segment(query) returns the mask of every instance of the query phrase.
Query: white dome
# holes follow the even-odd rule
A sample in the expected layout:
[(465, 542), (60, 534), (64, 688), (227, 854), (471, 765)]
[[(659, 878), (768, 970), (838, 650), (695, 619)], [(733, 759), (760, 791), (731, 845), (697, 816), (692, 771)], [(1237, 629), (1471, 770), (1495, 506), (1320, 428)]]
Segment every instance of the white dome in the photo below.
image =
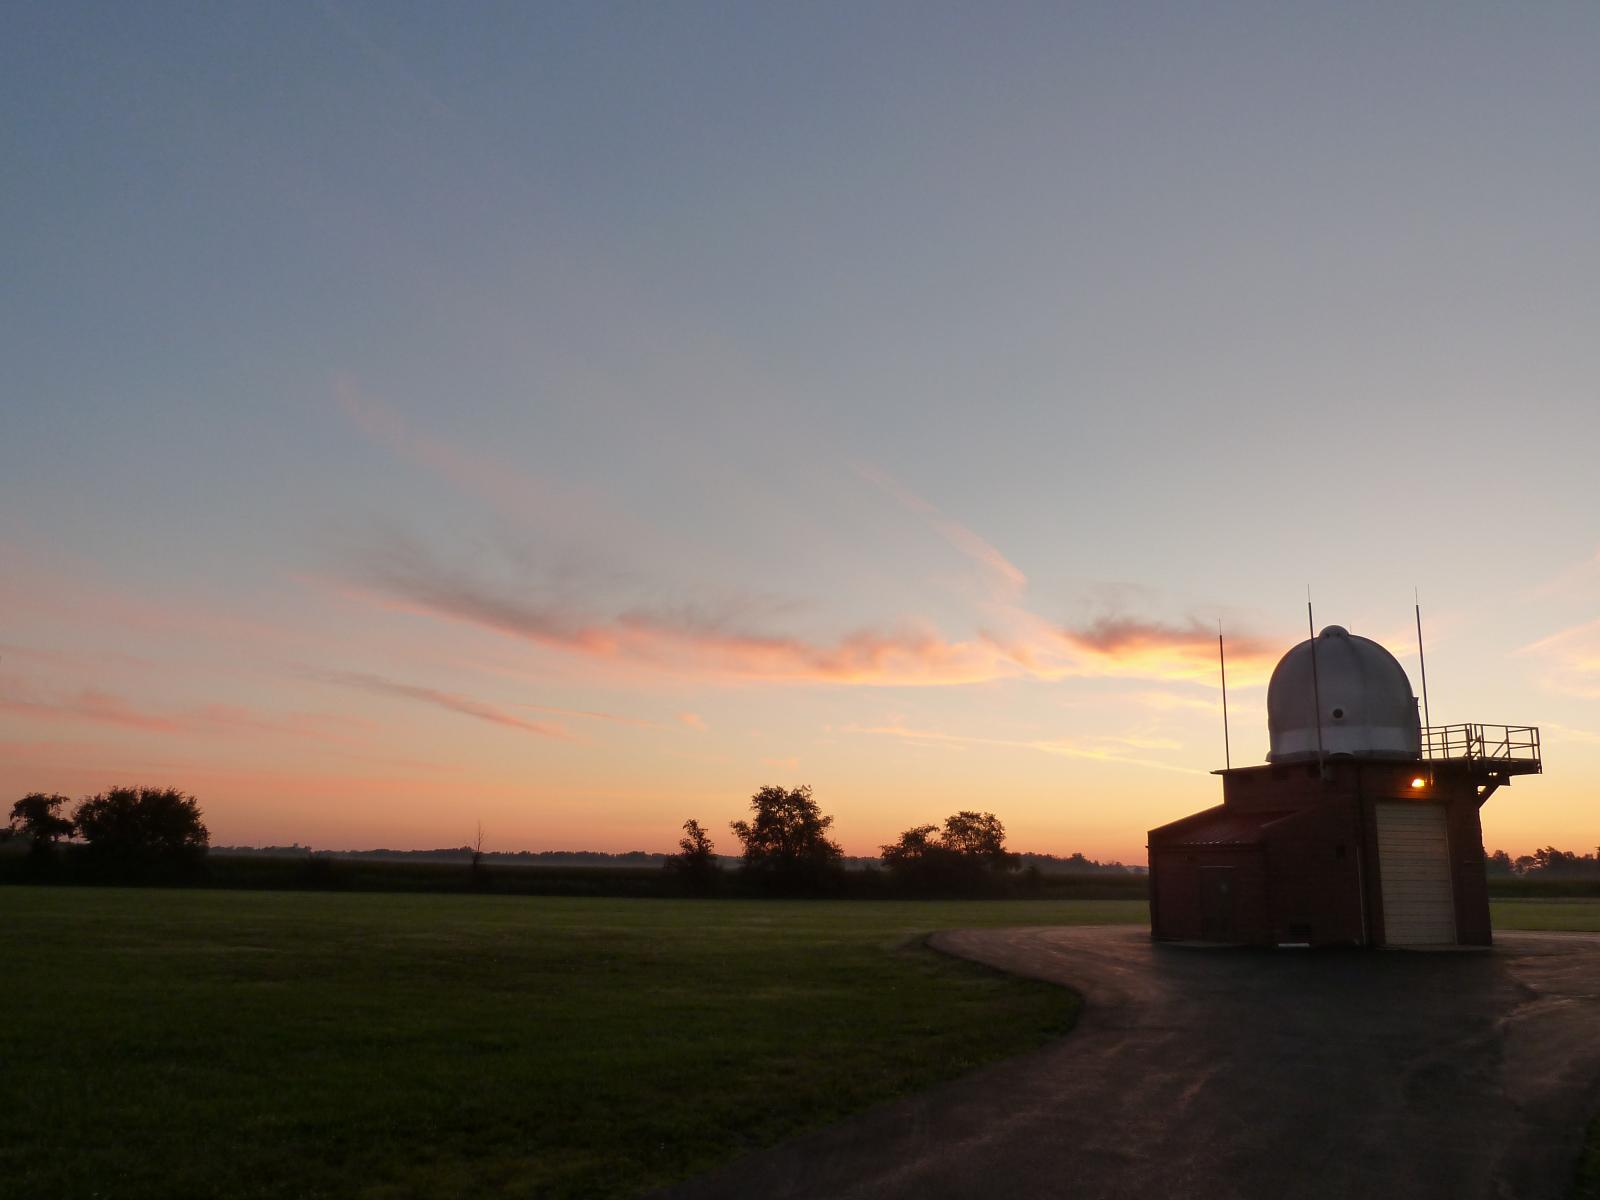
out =
[(1288, 650), (1272, 673), (1267, 698), (1270, 750), (1267, 761), (1275, 763), (1316, 760), (1318, 753), (1317, 695), (1321, 700), (1321, 744), (1326, 755), (1401, 760), (1420, 758), (1420, 725), (1415, 698), (1406, 673), (1397, 660), (1379, 644), (1336, 625), (1325, 628), (1315, 641), (1316, 690), (1313, 686), (1313, 642), (1309, 639)]

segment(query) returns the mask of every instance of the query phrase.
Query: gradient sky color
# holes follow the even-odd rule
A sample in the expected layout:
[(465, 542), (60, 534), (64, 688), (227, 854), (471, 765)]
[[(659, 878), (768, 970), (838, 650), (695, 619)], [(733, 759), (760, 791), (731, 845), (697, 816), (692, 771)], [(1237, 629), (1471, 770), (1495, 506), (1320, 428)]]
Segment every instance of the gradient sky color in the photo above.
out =
[(481, 820), (490, 848), (668, 849), (686, 816), (723, 830), (760, 784), (810, 782), (852, 854), (966, 806), (1000, 813), (1017, 848), (1143, 861), (1144, 830), (1220, 798), (1215, 621), (1228, 631), (1234, 762), (1264, 757), (1266, 673), (1303, 631), (1308, 583), (1319, 617), (1388, 644), (1417, 680), (1411, 599), (1421, 589), (1434, 720), (1539, 723), (1549, 772), (1499, 793), (1485, 809), (1486, 841), (1513, 851), (1600, 843), (1600, 10), (1592, 5), (462, 5), (326, 2), (293, 5), (9, 3), (0, 15), (0, 209), (5, 245), (0, 327), (0, 796), (146, 781), (195, 791), (219, 843), (418, 847), (464, 844)]

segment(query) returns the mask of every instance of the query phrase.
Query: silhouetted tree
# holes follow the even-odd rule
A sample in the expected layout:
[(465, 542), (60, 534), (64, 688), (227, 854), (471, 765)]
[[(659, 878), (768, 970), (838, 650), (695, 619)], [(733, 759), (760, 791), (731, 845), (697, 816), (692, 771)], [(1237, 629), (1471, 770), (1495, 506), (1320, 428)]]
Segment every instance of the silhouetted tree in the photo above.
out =
[(3, 835), (7, 837), (20, 835), (29, 838), (31, 852), (35, 857), (44, 858), (53, 855), (57, 839), (71, 836), (74, 831), (74, 821), (60, 814), (60, 809), (69, 802), (68, 797), (59, 794), (31, 793), (14, 803), (11, 810), (9, 825)]
[(1594, 856), (1559, 850), (1551, 845), (1534, 851), (1534, 865), (1530, 870), (1542, 875), (1579, 875), (1596, 874), (1600, 867)]
[(199, 863), (210, 840), (197, 800), (176, 788), (118, 787), (84, 800), (75, 813), (76, 832), (86, 841), (91, 857), (107, 865), (123, 868), (163, 867), (178, 868)]
[(1004, 845), (1005, 830), (1002, 822), (992, 813), (963, 810), (946, 819), (941, 839), (943, 846), (966, 859), (980, 861), (999, 870), (1012, 866), (1016, 856), (1008, 853)]
[(471, 848), (471, 875), (474, 886), (480, 886), (486, 882), (486, 872), (482, 866), (484, 837), (484, 831), (480, 820), (476, 827), (476, 836)]
[(1551, 845), (1513, 859), (1503, 851), (1497, 850), (1486, 858), (1486, 869), (1489, 874), (1498, 875), (1507, 873), (1523, 877), (1542, 878), (1600, 876), (1600, 847), (1592, 854), (1580, 854), (1574, 851), (1563, 851)]
[(744, 872), (753, 880), (771, 890), (784, 893), (814, 893), (825, 889), (834, 879), (843, 850), (826, 835), (834, 819), (821, 813), (808, 785), (790, 789), (768, 785), (760, 789), (751, 799), (752, 821), (732, 821), (729, 826), (744, 845)]
[(882, 860), (902, 889), (919, 893), (969, 893), (996, 889), (999, 875), (1013, 867), (1018, 858), (1004, 849), (1004, 826), (994, 814), (963, 810), (947, 818), (942, 829), (929, 823), (904, 831), (897, 842), (880, 847)]
[(714, 843), (697, 820), (689, 819), (683, 825), (684, 836), (679, 840), (680, 853), (666, 858), (664, 867), (676, 876), (684, 890), (693, 895), (708, 895), (719, 889), (722, 868), (715, 853)]
[(902, 833), (898, 841), (880, 847), (882, 863), (892, 870), (903, 870), (941, 853), (943, 849), (937, 840), (938, 826), (932, 823), (911, 828)]

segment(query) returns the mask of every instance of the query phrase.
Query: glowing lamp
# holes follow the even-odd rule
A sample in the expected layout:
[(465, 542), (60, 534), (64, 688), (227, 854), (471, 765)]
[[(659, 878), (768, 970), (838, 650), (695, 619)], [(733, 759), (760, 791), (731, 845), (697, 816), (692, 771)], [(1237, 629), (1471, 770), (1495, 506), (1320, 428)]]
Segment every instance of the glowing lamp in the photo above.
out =
[(1420, 777), (1412, 778), (1410, 785), (1413, 789), (1422, 789), (1425, 785), (1425, 780)]

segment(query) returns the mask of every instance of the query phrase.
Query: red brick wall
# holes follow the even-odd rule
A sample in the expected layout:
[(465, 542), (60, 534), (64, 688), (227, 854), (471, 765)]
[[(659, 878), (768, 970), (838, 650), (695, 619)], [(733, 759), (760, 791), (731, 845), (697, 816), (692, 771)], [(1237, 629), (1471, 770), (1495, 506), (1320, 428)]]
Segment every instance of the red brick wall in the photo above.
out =
[(1205, 903), (1201, 887), (1201, 867), (1233, 867), (1233, 908), (1237, 942), (1252, 944), (1267, 944), (1273, 941), (1267, 898), (1267, 874), (1261, 849), (1248, 847), (1205, 848), (1185, 847), (1165, 849), (1153, 845), (1150, 854), (1152, 897), (1152, 935), (1160, 940), (1193, 941), (1204, 940)]

